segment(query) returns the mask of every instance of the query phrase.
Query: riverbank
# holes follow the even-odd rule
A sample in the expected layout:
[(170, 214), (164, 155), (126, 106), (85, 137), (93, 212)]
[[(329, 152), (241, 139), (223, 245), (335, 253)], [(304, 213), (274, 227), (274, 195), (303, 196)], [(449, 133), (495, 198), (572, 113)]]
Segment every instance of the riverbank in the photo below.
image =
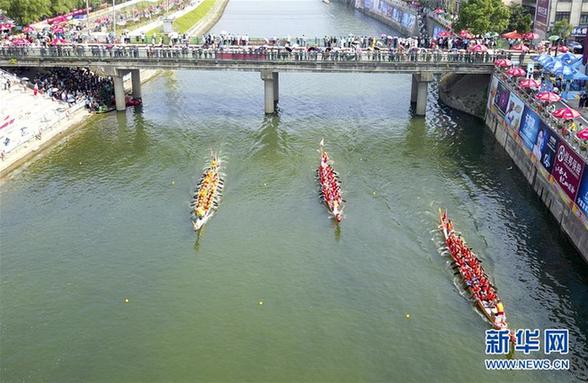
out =
[[(2, 145), (2, 158), (0, 162), (0, 178), (8, 175), (19, 168), (30, 163), (51, 148), (74, 132), (79, 130), (92, 121), (93, 114), (87, 110), (82, 101), (70, 107), (67, 103), (53, 100), (47, 96), (39, 94), (35, 96), (30, 88), (18, 84), (13, 86), (11, 90), (0, 89), (0, 98), (3, 102), (0, 112), (0, 118), (13, 123), (0, 131), (0, 145)], [(157, 70), (142, 70), (141, 75), (142, 84), (156, 77), (161, 71)], [(125, 80), (125, 89), (131, 89), (131, 79), (129, 75)], [(17, 81), (17, 77), (12, 77), (13, 82)]]
[(562, 136), (561, 131), (553, 126), (543, 113), (538, 113), (527, 101), (524, 95), (497, 75), (493, 75), (490, 87), (485, 121), (487, 126), (494, 135), (497, 141), (505, 150), (543, 203), (555, 219), (557, 224), (555, 228), (561, 230), (576, 248), (587, 263), (588, 261), (588, 174), (586, 160), (586, 149), (575, 145)]
[[(16, 119), (14, 123), (17, 126), (11, 128), (12, 132), (19, 132), (17, 137), (9, 137), (5, 134), (0, 133), (2, 149), (8, 145), (3, 143), (8, 138), (8, 144), (13, 145), (12, 150), (3, 150), (0, 162), (0, 178), (5, 177), (15, 170), (31, 162), (73, 132), (84, 127), (91, 119), (92, 114), (81, 103), (69, 108), (67, 103), (55, 101), (44, 95), (34, 96), (31, 89), (19, 85), (14, 87), (11, 91), (0, 89), (0, 99), (5, 100), (0, 111), (0, 118), (10, 120), (12, 111), (27, 110), (36, 112), (25, 112)], [(230, 0), (219, 0), (200, 21), (190, 28), (189, 34), (201, 35), (207, 33), (221, 17), (227, 5)], [(143, 84), (159, 75), (162, 70), (141, 70), (141, 83)], [(125, 89), (132, 88), (130, 74), (125, 80)], [(12, 81), (20, 83), (20, 80), (14, 77)], [(202, 2), (198, 2), (193, 8), (197, 8)]]

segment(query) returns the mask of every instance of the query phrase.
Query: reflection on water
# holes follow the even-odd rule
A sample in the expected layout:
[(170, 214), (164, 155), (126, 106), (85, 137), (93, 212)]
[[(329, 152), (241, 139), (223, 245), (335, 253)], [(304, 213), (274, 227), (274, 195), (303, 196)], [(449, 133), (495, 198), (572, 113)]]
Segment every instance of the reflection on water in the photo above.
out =
[[(354, 381), (471, 381), (473, 375), (480, 381), (585, 381), (588, 377), (588, 270), (516, 168), (479, 121), (439, 105), (432, 86), (426, 119), (412, 116), (409, 75), (280, 74), (280, 113), (264, 117), (262, 83), (257, 73), (179, 71), (166, 73), (143, 86), (143, 108), (99, 116), (80, 132), (1, 186), (0, 219), (2, 302), (0, 334), (0, 381)], [(484, 371), (483, 336), (488, 325), (456, 288), (447, 258), (438, 254), (437, 207), (446, 207), (497, 283), (513, 328), (570, 328), (572, 372), (505, 372), (498, 375)], [(285, 23), (297, 2), (261, 2), (231, 1), (228, 12), (217, 28), (263, 34), (267, 15), (280, 13), (285, 33), (295, 33), (300, 24), (337, 34), (362, 25), (373, 31), (386, 28), (332, 3), (329, 9), (320, 2), (301, 2), (314, 17), (325, 16), (320, 23), (299, 18)], [(198, 238), (190, 227), (189, 200), (211, 149), (220, 150), (226, 165), (226, 186), (220, 207)], [(315, 176), (320, 138), (324, 138), (341, 178), (346, 205), (344, 221), (337, 227), (318, 198)], [(242, 22), (236, 16), (245, 5), (268, 9), (244, 14)]]

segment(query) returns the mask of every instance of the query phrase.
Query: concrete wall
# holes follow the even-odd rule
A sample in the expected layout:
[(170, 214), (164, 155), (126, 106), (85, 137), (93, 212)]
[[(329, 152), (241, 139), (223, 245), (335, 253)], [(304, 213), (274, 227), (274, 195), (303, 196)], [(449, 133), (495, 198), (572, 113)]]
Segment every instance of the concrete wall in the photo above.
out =
[(439, 81), (439, 98), (445, 104), (453, 108), (466, 113), (483, 119), (485, 114), (487, 89), (490, 81), (490, 75), (475, 75), (449, 74), (441, 77)]
[[(414, 36), (418, 35), (418, 21), (417, 12), (410, 8), (403, 6), (401, 1), (387, 0), (373, 0), (366, 4), (363, 0), (358, 0), (354, 2), (354, 7), (361, 12), (380, 21), (381, 22), (392, 27), (406, 36)], [(404, 25), (391, 16), (394, 12), (399, 12), (403, 14), (408, 14), (414, 16), (414, 23), (410, 26)], [(368, 7), (369, 4), (372, 7)]]
[(560, 189), (558, 185), (540, 162), (534, 160), (532, 154), (522, 143), (518, 133), (506, 127), (501, 118), (495, 111), (487, 110), (485, 121), (487, 126), (494, 135), (498, 143), (503, 146), (518, 168), (556, 220), (562, 231), (570, 240), (588, 263), (588, 219), (578, 208)]

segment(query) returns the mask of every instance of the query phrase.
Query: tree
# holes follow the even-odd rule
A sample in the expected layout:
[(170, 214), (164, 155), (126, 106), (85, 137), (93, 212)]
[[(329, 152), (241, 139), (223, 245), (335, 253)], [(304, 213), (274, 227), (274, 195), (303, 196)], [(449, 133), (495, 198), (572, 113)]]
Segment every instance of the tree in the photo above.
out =
[[(0, 0), (0, 8), (6, 11), (7, 16), (13, 19), (19, 24), (24, 25), (41, 20), (46, 17), (66, 13), (78, 8), (85, 8), (86, 3), (85, 0)], [(89, 2), (93, 3), (94, 1)]]
[[(50, 11), (50, 0), (4, 0), (2, 7), (7, 6), (5, 8), (7, 16), (15, 20), (18, 24), (25, 25), (38, 20), (51, 14)], [(4, 3), (8, 3), (5, 6)]]
[(503, 4), (501, 0), (470, 0), (461, 6), (457, 23), (455, 25), (455, 30), (468, 29), (471, 33), (478, 34), (483, 34), (489, 32), (495, 32), (499, 33), (505, 30), (508, 26), (510, 14), (509, 8)]
[(570, 36), (573, 29), (573, 26), (566, 20), (561, 20), (556, 22), (555, 22), (552, 30), (553, 34), (560, 36), (560, 37), (562, 41), (566, 41), (569, 36)]
[(509, 7), (510, 11), (510, 17), (508, 27), (508, 31), (516, 30), (521, 33), (531, 32), (531, 25), (533, 20), (531, 15), (528, 10), (520, 5), (513, 4)]

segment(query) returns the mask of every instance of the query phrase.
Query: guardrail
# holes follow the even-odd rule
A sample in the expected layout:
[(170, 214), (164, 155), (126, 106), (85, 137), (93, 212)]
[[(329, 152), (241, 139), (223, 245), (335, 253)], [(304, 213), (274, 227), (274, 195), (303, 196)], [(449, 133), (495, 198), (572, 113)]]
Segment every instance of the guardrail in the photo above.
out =
[(83, 65), (87, 65), (89, 60), (102, 61), (106, 59), (111, 62), (132, 60), (138, 63), (164, 59), (235, 61), (266, 61), (271, 60), (294, 63), (325, 61), (344, 61), (390, 63), (458, 63), (462, 65), (477, 66), (487, 65), (500, 58), (510, 58), (512, 54), (480, 52), (482, 53), (453, 50), (435, 50), (420, 48), (415, 48), (407, 50), (397, 49), (391, 49), (323, 48), (312, 49), (269, 46), (236, 46), (217, 48), (212, 48), (204, 46), (184, 46), (162, 47), (127, 45), (73, 45), (69, 46), (43, 47), (0, 47), (0, 59), (17, 61), (27, 59), (70, 61), (78, 59), (84, 59)]

